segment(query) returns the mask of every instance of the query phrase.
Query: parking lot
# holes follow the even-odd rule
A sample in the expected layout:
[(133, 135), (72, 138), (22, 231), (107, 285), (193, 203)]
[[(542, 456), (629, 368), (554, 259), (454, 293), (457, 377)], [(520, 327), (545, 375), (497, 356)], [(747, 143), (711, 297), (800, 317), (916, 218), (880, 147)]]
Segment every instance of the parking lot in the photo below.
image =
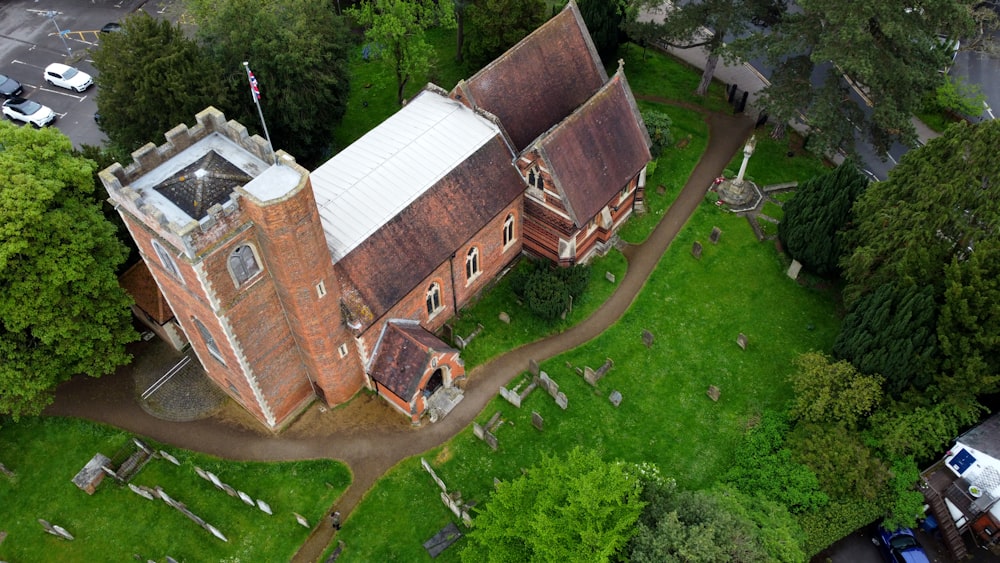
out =
[(100, 43), (100, 30), (106, 23), (119, 21), (132, 12), (141, 8), (156, 14), (166, 8), (157, 2), (144, 0), (90, 0), (85, 2), (69, 0), (11, 0), (0, 3), (0, 72), (20, 82), (24, 88), (23, 97), (47, 106), (58, 115), (53, 125), (70, 138), (76, 147), (83, 145), (101, 145), (106, 139), (95, 122), (97, 86), (93, 86), (81, 93), (52, 86), (43, 81), (43, 71), (48, 64), (56, 62), (68, 64), (97, 78), (97, 73), (92, 64), (89, 51)]

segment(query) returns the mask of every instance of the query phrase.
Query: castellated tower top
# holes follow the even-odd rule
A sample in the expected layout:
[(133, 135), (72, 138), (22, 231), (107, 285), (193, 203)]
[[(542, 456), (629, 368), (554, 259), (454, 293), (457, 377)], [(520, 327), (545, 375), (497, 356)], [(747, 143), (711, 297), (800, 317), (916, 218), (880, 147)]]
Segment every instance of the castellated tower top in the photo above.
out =
[(190, 128), (182, 123), (165, 134), (166, 142), (159, 146), (149, 143), (132, 153), (134, 162), (126, 168), (117, 163), (100, 172), (100, 176), (115, 206), (122, 206), (153, 229), (173, 239), (191, 255), (198, 245), (194, 239), (210, 230), (220, 221), (238, 211), (240, 197), (251, 197), (259, 205), (283, 199), (305, 183), (308, 172), (296, 164), (290, 155), (279, 151), (277, 164), (263, 137), (249, 135), (246, 127), (235, 121), (226, 121), (224, 114), (215, 108), (210, 107), (196, 115), (197, 124)]

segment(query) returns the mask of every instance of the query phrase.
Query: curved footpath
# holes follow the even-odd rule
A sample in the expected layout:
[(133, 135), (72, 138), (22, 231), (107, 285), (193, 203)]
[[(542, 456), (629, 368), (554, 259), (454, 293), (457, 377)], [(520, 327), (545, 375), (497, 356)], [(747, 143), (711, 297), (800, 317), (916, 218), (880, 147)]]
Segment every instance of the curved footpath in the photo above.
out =
[[(753, 123), (749, 118), (711, 113), (705, 119), (709, 126), (709, 141), (706, 149), (681, 192), (645, 243), (625, 248), (624, 253), (628, 261), (627, 273), (614, 294), (592, 315), (567, 331), (518, 348), (474, 369), (469, 375), (464, 398), (448, 416), (438, 422), (416, 430), (397, 424), (388, 424), (384, 427), (352, 429), (294, 438), (264, 434), (209, 418), (192, 422), (171, 422), (151, 417), (137, 403), (127, 369), (101, 379), (77, 378), (59, 388), (55, 403), (44, 412), (49, 415), (85, 418), (110, 425), (172, 445), (229, 459), (270, 461), (327, 458), (342, 461), (350, 467), (353, 481), (337, 503), (337, 509), (346, 517), (380, 476), (400, 461), (441, 444), (468, 426), (504, 384), (527, 368), (529, 359), (544, 360), (591, 340), (620, 318), (634, 300), (672, 240), (703, 199), (713, 180), (718, 177), (752, 131)], [(332, 539), (333, 529), (321, 520), (293, 560), (297, 562), (315, 562)]]

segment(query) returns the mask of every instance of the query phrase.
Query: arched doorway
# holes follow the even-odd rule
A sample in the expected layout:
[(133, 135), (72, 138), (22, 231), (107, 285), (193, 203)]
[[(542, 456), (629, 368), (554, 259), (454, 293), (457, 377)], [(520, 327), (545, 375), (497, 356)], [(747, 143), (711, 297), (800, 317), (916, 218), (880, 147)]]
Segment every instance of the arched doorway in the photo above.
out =
[(424, 394), (428, 396), (431, 395), (444, 385), (444, 378), (442, 369), (438, 368), (432, 374), (424, 388)]

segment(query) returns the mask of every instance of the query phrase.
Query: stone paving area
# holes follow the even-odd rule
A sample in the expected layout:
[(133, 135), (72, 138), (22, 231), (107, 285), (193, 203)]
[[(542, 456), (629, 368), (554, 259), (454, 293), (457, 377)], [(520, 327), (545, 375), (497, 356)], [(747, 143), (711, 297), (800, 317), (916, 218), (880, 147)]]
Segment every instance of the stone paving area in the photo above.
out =
[[(228, 398), (207, 376), (197, 358), (190, 349), (183, 352), (176, 351), (166, 342), (157, 338), (151, 341), (143, 354), (135, 358), (132, 373), (135, 386), (134, 394), (141, 408), (150, 415), (159, 419), (177, 422), (185, 422), (207, 418), (220, 409)], [(153, 386), (157, 384), (171, 368), (179, 363), (185, 357), (189, 357), (190, 361), (143, 400), (142, 395)]]

